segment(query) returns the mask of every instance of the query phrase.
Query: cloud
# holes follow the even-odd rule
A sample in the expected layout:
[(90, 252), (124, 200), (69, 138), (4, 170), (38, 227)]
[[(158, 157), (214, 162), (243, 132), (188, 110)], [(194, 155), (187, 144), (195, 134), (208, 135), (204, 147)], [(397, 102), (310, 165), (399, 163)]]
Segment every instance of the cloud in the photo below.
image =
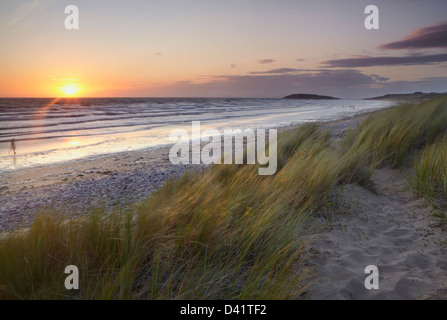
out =
[(437, 54), (433, 55), (416, 55), (400, 57), (393, 56), (375, 57), (366, 57), (354, 58), (342, 59), (330, 60), (321, 62), (321, 63), (330, 67), (353, 68), (360, 67), (383, 66), (392, 66), (415, 65), (421, 65), (434, 64), (438, 63), (447, 62), (447, 54)]
[(304, 71), (298, 74), (275, 74), (253, 75), (248, 74), (242, 75), (222, 75), (210, 76), (206, 79), (200, 78), (201, 82), (193, 81), (181, 81), (169, 84), (153, 84), (119, 90), (114, 90), (110, 92), (104, 92), (103, 95), (123, 96), (160, 97), (224, 97), (279, 98), (295, 93), (310, 93), (335, 96), (341, 98), (363, 98), (377, 96), (392, 93), (406, 93), (418, 91), (431, 92), (445, 92), (447, 87), (447, 77), (436, 77), (416, 79), (407, 81), (391, 81), (387, 78), (374, 74), (368, 74), (354, 69), (318, 69), (318, 71)]
[[(324, 61), (320, 63), (329, 67), (352, 68), (362, 67), (383, 66), (395, 66), (422, 65), (437, 64), (447, 62), (447, 54), (438, 54), (424, 55), (420, 53), (411, 53), (404, 56), (382, 56), (376, 57), (361, 55), (351, 55), (350, 58), (342, 59), (336, 59)], [(443, 22), (415, 30), (402, 40), (384, 44), (379, 47), (381, 49), (415, 49), (438, 48), (447, 47), (447, 21)]]
[(165, 85), (153, 86), (146, 88), (140, 88), (133, 91), (127, 90), (122, 94), (136, 96), (167, 96), (190, 97), (241, 97), (278, 98), (294, 93), (311, 93), (331, 95), (339, 97), (362, 97), (370, 95), (371, 88), (375, 88), (382, 87), (387, 84), (388, 78), (382, 77), (375, 74), (365, 74), (359, 71), (343, 69), (344, 70), (320, 69), (316, 72), (304, 71), (298, 74), (274, 74), (254, 75), (250, 74), (242, 75), (218, 75), (209, 77), (207, 81), (201, 81), (200, 83), (188, 81), (177, 82), (173, 84)]
[(234, 63), (230, 65), (232, 69), (233, 68), (237, 68), (237, 64), (234, 64)]
[(372, 56), (366, 55), (349, 55), (349, 57), (356, 58), (369, 58)]
[(437, 48), (447, 48), (447, 21), (445, 21), (440, 23), (423, 28), (417, 29), (412, 32), (408, 36), (401, 40), (384, 44), (379, 47), (381, 49), (414, 49)]
[(272, 59), (262, 59), (257, 61), (259, 62), (257, 63), (262, 64), (268, 64), (273, 63), (276, 61)]
[(304, 71), (308, 71), (304, 69), (286, 68), (277, 68), (279, 69), (274, 69), (266, 71), (252, 72), (248, 73), (251, 75), (255, 75), (270, 74), (283, 74), (297, 72)]
[(9, 22), (9, 26), (13, 26), (18, 23), (25, 20), (29, 20), (30, 16), (35, 18), (39, 14), (48, 6), (56, 2), (56, 0), (46, 0), (48, 1), (40, 0), (32, 0), (24, 3), (14, 14)]
[(416, 91), (427, 92), (446, 92), (447, 84), (447, 77), (424, 77), (426, 78), (417, 79), (409, 81), (401, 81), (387, 82), (384, 86), (371, 90), (372, 96), (376, 96), (384, 94), (395, 93), (411, 93)]

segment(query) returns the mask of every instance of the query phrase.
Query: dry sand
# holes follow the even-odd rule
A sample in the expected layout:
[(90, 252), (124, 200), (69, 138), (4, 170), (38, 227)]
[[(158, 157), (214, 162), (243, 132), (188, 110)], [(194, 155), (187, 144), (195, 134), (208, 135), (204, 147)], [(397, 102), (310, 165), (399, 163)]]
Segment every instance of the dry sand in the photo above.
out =
[(106, 155), (92, 159), (86, 159), (74, 161), (68, 163), (29, 168), (1, 174), (0, 179), (0, 233), (30, 226), (39, 213), (56, 213), (65, 217), (72, 217), (88, 213), (97, 208), (126, 210), (132, 209), (134, 205), (161, 187), (168, 179), (181, 176), (186, 170), (196, 170), (202, 167), (197, 165), (172, 165), (168, 159), (169, 147), (160, 148)]
[[(344, 187), (340, 197), (350, 208), (350, 212), (334, 219), (330, 229), (313, 237), (310, 245), (317, 253), (314, 263), (318, 271), (318, 279), (309, 294), (311, 299), (447, 299), (447, 245), (446, 236), (437, 218), (433, 216), (431, 208), (426, 205), (424, 199), (417, 197), (408, 190), (407, 183), (399, 171), (383, 168), (375, 171), (372, 177), (377, 194), (356, 185), (351, 184)], [(364, 283), (367, 276), (364, 271), (367, 265), (376, 265), (379, 271), (379, 290), (366, 290)]]
[(97, 180), (114, 173), (120, 173), (129, 172), (137, 168), (143, 170), (158, 167), (162, 170), (169, 162), (168, 156), (169, 152), (169, 146), (159, 147), (140, 151), (125, 152), (108, 155), (104, 155), (99, 157), (75, 160), (68, 163), (55, 164), (21, 169), (1, 174), (0, 175), (0, 190), (7, 191), (11, 193), (26, 189), (30, 189), (63, 184), (92, 179)]

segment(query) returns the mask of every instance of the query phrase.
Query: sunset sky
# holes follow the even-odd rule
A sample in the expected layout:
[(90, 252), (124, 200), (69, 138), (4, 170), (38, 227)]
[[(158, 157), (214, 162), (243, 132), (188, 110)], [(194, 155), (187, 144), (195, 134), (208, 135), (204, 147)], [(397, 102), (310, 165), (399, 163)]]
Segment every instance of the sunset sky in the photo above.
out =
[[(307, 93), (326, 94), (344, 98), (363, 98), (389, 93), (401, 93), (419, 91), (447, 92), (447, 0), (441, 0), (338, 0), (315, 0), (311, 1), (289, 0), (90, 0), (1, 0), (0, 5), (0, 97), (53, 97), (61, 95), (65, 86), (80, 96), (211, 97), (280, 97), (293, 93)], [(66, 5), (77, 5), (80, 13), (80, 30), (66, 30), (64, 24), (66, 16), (64, 10)], [(370, 4), (378, 6), (380, 14), (380, 30), (366, 30), (364, 8)]]

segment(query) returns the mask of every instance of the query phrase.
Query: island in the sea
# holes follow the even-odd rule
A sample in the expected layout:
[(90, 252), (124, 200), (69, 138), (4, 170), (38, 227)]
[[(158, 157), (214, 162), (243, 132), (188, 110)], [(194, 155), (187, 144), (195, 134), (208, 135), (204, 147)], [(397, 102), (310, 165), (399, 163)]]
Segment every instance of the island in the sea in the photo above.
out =
[(320, 100), (339, 100), (339, 98), (331, 97), (332, 96), (327, 96), (312, 94), (293, 94), (285, 97), (282, 99), (298, 99), (305, 100), (309, 99)]

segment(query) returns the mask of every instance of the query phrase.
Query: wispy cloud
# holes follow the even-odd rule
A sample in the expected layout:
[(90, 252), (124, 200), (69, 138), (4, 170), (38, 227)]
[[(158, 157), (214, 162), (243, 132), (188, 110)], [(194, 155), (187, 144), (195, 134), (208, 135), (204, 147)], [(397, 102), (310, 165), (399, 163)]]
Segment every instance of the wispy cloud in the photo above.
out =
[(418, 55), (399, 57), (394, 56), (386, 57), (368, 57), (354, 58), (342, 59), (330, 60), (321, 62), (321, 63), (330, 67), (353, 68), (358, 67), (387, 66), (419, 65), (435, 64), (438, 63), (447, 62), (447, 54), (438, 54), (434, 55)]
[(262, 59), (257, 61), (259, 62), (257, 63), (262, 64), (270, 64), (275, 62), (275, 60), (271, 59)]
[(34, 16), (34, 17), (45, 8), (50, 5), (56, 2), (58, 0), (31, 0), (26, 2), (15, 12), (10, 21), (9, 24), (10, 27), (15, 25), (25, 20), (29, 20), (29, 18)]
[(445, 21), (440, 23), (423, 28), (417, 29), (412, 32), (408, 36), (401, 40), (384, 44), (379, 47), (381, 49), (414, 49), (437, 48), (447, 48), (447, 21)]
[(298, 72), (303, 71), (308, 71), (304, 69), (286, 68), (277, 68), (279, 69), (275, 69), (264, 71), (260, 71), (252, 72), (248, 73), (252, 75), (273, 74), (282, 74)]

